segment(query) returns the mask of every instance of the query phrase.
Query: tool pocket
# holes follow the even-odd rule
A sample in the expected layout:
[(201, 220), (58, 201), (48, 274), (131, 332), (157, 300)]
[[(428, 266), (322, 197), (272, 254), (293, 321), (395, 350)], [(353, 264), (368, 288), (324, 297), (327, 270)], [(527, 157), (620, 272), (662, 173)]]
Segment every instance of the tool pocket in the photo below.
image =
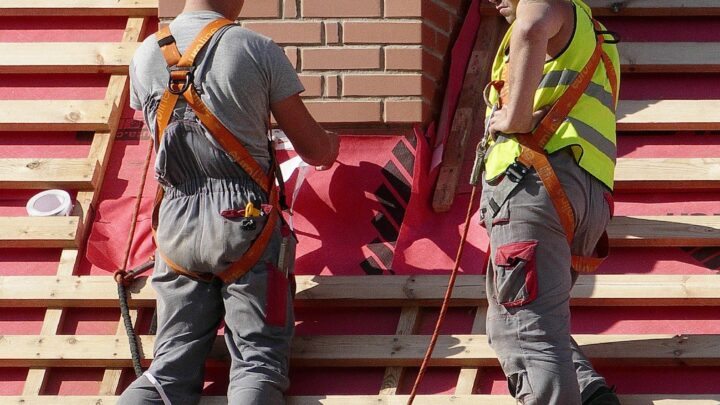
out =
[(267, 264), (267, 284), (265, 316), (266, 316), (266, 324), (270, 326), (281, 327), (285, 327), (287, 320), (287, 314), (289, 291), (289, 281), (284, 272), (280, 270), (273, 264), (269, 262)]
[(223, 226), (223, 233), (224, 249), (223, 260), (227, 263), (233, 263), (240, 259), (247, 251), (258, 236), (259, 236), (266, 224), (268, 215), (251, 217), (230, 217), (222, 216)]
[(539, 241), (523, 241), (500, 246), (497, 250), (494, 263), (494, 283), (498, 303), (507, 308), (513, 308), (523, 306), (535, 300), (538, 288), (535, 252)]

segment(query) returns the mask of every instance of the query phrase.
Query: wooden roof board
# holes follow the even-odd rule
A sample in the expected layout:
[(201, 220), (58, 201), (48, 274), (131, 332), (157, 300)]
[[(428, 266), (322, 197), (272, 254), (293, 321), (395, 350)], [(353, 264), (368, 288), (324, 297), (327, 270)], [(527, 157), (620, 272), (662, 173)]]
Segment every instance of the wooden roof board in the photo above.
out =
[(618, 107), (617, 116), (617, 131), (673, 131), (686, 130), (690, 131), (703, 130), (711, 131), (720, 129), (720, 100), (621, 100)]
[(0, 189), (49, 189), (56, 188), (76, 190), (94, 190), (99, 172), (97, 161), (89, 159), (59, 159), (25, 158), (23, 159), (0, 159)]
[(78, 246), (79, 227), (81, 222), (79, 217), (64, 217), (57, 216), (53, 217), (0, 217), (0, 237), (0, 248), (74, 248)]
[[(404, 305), (437, 305), (442, 301), (448, 280), (448, 275), (421, 275), (417, 276), (297, 276), (297, 293), (296, 302), (298, 306), (375, 307), (396, 307)], [(573, 305), (612, 306), (699, 306), (720, 304), (720, 277), (713, 275), (581, 275), (573, 288), (571, 297)], [(87, 308), (118, 307), (117, 286), (111, 276), (38, 276), (28, 277), (6, 276), (0, 278), (0, 307), (82, 307)], [(459, 275), (452, 300), (452, 306), (470, 306), (485, 305), (485, 277), (478, 275)], [(155, 292), (150, 286), (147, 278), (142, 277), (128, 288), (130, 307), (155, 307)]]
[(129, 16), (136, 17), (157, 15), (158, 0), (4, 0), (0, 5), (0, 16)]
[(108, 124), (111, 115), (115, 109), (106, 100), (0, 100), (0, 131), (106, 131), (110, 129)]
[(622, 158), (617, 161), (615, 172), (615, 191), (664, 190), (704, 190), (717, 189), (720, 184), (720, 158)]
[[(716, 16), (720, 15), (720, 4), (714, 0), (586, 0), (585, 3), (591, 7), (594, 16), (625, 16), (648, 17), (663, 17), (696, 16), (700, 17), (707, 16)], [(497, 15), (497, 11), (489, 3), (483, 3), (481, 7), (481, 14), (486, 15)]]
[(0, 73), (20, 73), (27, 74), (50, 73), (96, 73), (127, 74), (129, 65), (133, 54), (138, 47), (140, 43), (108, 43), (82, 42), (72, 43), (67, 42), (63, 43), (0, 43), (0, 54), (9, 56), (0, 61)]
[[(407, 405), (408, 395), (322, 395), (320, 396), (287, 396), (287, 405)], [(687, 395), (667, 394), (650, 394), (646, 395), (618, 395), (623, 405), (717, 405), (720, 401), (720, 395), (708, 394)], [(51, 396), (13, 396), (3, 397), (4, 403), (11, 405), (115, 405), (119, 397), (107, 396)], [(415, 398), (414, 405), (516, 405), (517, 401), (508, 395), (419, 395)], [(227, 397), (205, 396), (200, 400), (200, 405), (227, 405)]]
[[(420, 366), (431, 336), (423, 335), (343, 335), (323, 336), (295, 336), (291, 353), (291, 361), (295, 366), (310, 367), (335, 367)], [(594, 361), (616, 364), (648, 365), (663, 366), (683, 364), (689, 366), (711, 366), (720, 364), (720, 335), (689, 335), (643, 334), (639, 335), (574, 335), (582, 350)], [(131, 356), (126, 337), (101, 335), (67, 335), (45, 336), (5, 335), (0, 337), (0, 361), (7, 367), (127, 367), (131, 365)], [(497, 358), (493, 349), (489, 346), (485, 335), (441, 335), (429, 365), (448, 367), (471, 366), (497, 366)], [(152, 349), (156, 336), (143, 335), (138, 338), (142, 346), (143, 360), (147, 365), (153, 358)], [(227, 361), (228, 356), (224, 338), (218, 337), (210, 356), (212, 360)]]
[(618, 46), (623, 72), (662, 73), (715, 73), (720, 72), (720, 43), (712, 42), (620, 42)]

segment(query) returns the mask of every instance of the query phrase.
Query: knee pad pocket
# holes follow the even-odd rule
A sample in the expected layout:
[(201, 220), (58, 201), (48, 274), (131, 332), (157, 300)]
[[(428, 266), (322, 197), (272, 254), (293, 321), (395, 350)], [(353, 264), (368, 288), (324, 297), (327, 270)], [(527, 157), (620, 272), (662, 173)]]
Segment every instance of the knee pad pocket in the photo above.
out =
[(507, 308), (519, 307), (530, 303), (536, 299), (538, 287), (535, 252), (538, 244), (537, 240), (531, 240), (506, 244), (499, 247), (496, 252), (494, 263), (494, 281), (498, 303)]
[(508, 387), (510, 394), (521, 403), (527, 405), (534, 404), (533, 398), (534, 398), (532, 389), (529, 378), (526, 371), (520, 371), (520, 372), (512, 374), (507, 377)]

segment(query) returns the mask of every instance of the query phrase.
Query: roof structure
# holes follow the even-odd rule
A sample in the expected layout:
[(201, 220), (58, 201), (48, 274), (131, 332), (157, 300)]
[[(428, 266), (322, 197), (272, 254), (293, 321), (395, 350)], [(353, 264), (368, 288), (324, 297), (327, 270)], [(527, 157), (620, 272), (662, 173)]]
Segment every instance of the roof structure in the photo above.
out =
[[(158, 27), (158, 2), (150, 0), (5, 0), (0, 3), (0, 76), (0, 327), (0, 404), (111, 404), (134, 377), (111, 268), (121, 261), (135, 204), (141, 208), (130, 265), (142, 263), (149, 256), (147, 217), (155, 186), (141, 181), (151, 143), (142, 130), (141, 116), (127, 107), (129, 61), (139, 42)], [(341, 4), (327, 12), (314, 6), (322, 1), (303, 0), (297, 21), (285, 21), (292, 12), (283, 2), (248, 1), (256, 15), (255, 27), (318, 27), (325, 43), (283, 44), (303, 76), (312, 104), (351, 119), (320, 119), (345, 131), (340, 162), (332, 172), (309, 174), (296, 199), (296, 225), (301, 241), (298, 258), (297, 333), (292, 356), (291, 405), (335, 405), (404, 404), (426, 347), (445, 287), (469, 193), (465, 180), (483, 114), (477, 91), (487, 79), (487, 62), (504, 27), (488, 10), (468, 11), (466, 21), (476, 17), (477, 28), (466, 44), (459, 75), (450, 67), (448, 94), (455, 88), (456, 102), (446, 101), (437, 128), (446, 128), (445, 158), (439, 166), (438, 187), (423, 183), (431, 166), (432, 145), (421, 135), (415, 136), (408, 123), (426, 121), (426, 104), (437, 96), (409, 87), (409, 93), (344, 93), (357, 77), (426, 77), (432, 69), (430, 62), (408, 73), (393, 56), (399, 49), (408, 60), (427, 44), (343, 44), (342, 30), (377, 14), (387, 24), (413, 25), (411, 13), (390, 0), (360, 11)], [(638, 0), (623, 2), (587, 1), (610, 29), (620, 32), (623, 76), (619, 120), (616, 214), (609, 230), (614, 253), (597, 274), (581, 276), (572, 292), (573, 334), (610, 382), (618, 387), (624, 405), (720, 404), (720, 277), (720, 85), (720, 3), (713, 0)], [(485, 281), (480, 270), (487, 238), (475, 228), (447, 321), (417, 404), (513, 404), (495, 357), (485, 339)], [(154, 293), (144, 277), (130, 288), (130, 308), (141, 342), (145, 367), (152, 360)], [(332, 47), (364, 48), (386, 65), (355, 65), (321, 74), (303, 69), (303, 58)], [(76, 205), (69, 217), (26, 217), (23, 205), (35, 192), (49, 188), (69, 189)], [(227, 355), (220, 339), (208, 363), (204, 405), (226, 403)], [(345, 109), (349, 104), (376, 105), (380, 114)], [(428, 1), (446, 12), (464, 2)], [(444, 20), (430, 23), (436, 43)], [(327, 43), (336, 26), (339, 42)], [(391, 118), (405, 110), (410, 119)]]

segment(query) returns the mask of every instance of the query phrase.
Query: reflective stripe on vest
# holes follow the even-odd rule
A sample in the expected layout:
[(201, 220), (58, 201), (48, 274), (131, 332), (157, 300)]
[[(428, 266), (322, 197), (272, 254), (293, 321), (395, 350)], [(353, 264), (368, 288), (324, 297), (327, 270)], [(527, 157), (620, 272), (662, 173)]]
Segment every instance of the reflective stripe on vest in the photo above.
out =
[[(613, 99), (612, 88), (605, 66), (602, 62), (594, 73), (590, 84), (576, 105), (544, 148), (549, 154), (571, 145), (575, 157), (581, 167), (612, 189), (613, 185), (616, 156), (616, 125), (615, 108), (617, 101)], [(553, 60), (545, 63), (542, 79), (535, 94), (534, 110), (554, 104), (562, 95), (588, 61), (595, 48), (596, 36), (589, 8), (579, 0), (573, 0), (575, 11), (575, 32), (566, 50)], [(508, 166), (520, 155), (521, 148), (512, 136), (505, 141), (492, 145), (487, 155), (486, 168), (486, 178), (491, 181), (503, 174)], [(511, 26), (504, 38), (495, 59), (492, 74), (492, 80), (501, 80), (508, 63), (507, 51), (513, 26)], [(619, 57), (614, 44), (604, 44), (603, 48), (613, 63), (615, 76), (619, 78)], [(498, 93), (493, 89), (490, 93), (490, 102), (495, 103), (498, 99)]]

